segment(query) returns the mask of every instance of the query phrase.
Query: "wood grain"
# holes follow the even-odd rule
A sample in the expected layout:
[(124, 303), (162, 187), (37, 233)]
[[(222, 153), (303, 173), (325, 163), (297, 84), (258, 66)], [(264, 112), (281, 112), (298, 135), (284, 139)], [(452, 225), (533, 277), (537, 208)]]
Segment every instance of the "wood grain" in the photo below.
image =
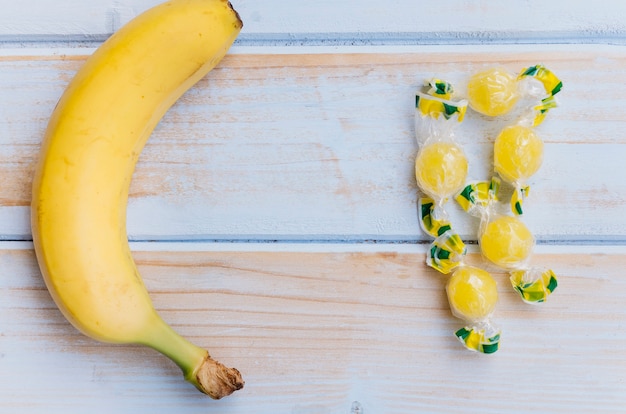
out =
[(624, 373), (626, 369), (622, 333), (626, 318), (622, 297), (626, 286), (621, 274), (626, 264), (626, 254), (619, 250), (594, 246), (565, 253), (559, 248), (539, 248), (535, 257), (536, 264), (552, 266), (559, 273), (561, 285), (547, 303), (539, 306), (526, 305), (514, 294), (503, 274), (494, 273), (499, 285), (500, 300), (493, 319), (504, 331), (501, 350), (490, 356), (467, 353), (451, 333), (462, 324), (451, 315), (444, 292), (446, 278), (423, 265), (424, 249), (418, 246), (345, 247), (288, 245), (277, 251), (267, 245), (228, 248), (221, 244), (217, 252), (204, 245), (162, 250), (151, 244), (147, 250), (135, 243), (133, 252), (160, 314), (184, 335), (209, 348), (213, 356), (242, 370), (247, 383), (241, 392), (220, 402), (209, 401), (181, 379), (178, 369), (157, 353), (138, 347), (100, 344), (80, 335), (65, 321), (45, 290), (29, 246), (0, 250), (0, 262), (5, 275), (0, 281), (3, 299), (0, 303), (0, 385), (3, 409), (17, 409), (21, 412), (86, 412), (130, 411), (232, 413), (348, 413), (352, 401), (359, 401), (367, 413), (400, 412), (446, 413), (465, 409), (471, 412), (500, 413), (599, 411), (606, 413), (621, 412), (625, 399)]
[[(424, 47), (397, 53), (355, 53), (358, 47), (341, 53), (233, 54), (189, 92), (168, 112), (145, 148), (134, 176), (128, 213), (128, 235), (135, 240), (361, 240), (412, 241), (427, 240), (418, 227), (415, 205), (418, 193), (413, 174), (413, 160), (417, 149), (413, 127), (413, 94), (424, 79), (439, 75), (457, 84), (461, 92), (469, 75), (483, 68), (501, 64), (513, 71), (541, 61), (562, 77), (565, 87), (559, 97), (561, 104), (537, 130), (546, 144), (544, 166), (531, 182), (532, 194), (527, 203), (526, 221), (540, 240), (626, 240), (626, 223), (623, 213), (626, 184), (616, 176), (626, 156), (626, 138), (619, 132), (626, 117), (624, 107), (616, 104), (626, 92), (623, 70), (626, 54), (623, 47), (553, 47), (535, 50), (522, 46), (503, 49), (458, 47), (453, 50)], [(48, 116), (67, 83), (84, 60), (76, 56), (8, 56), (0, 59), (5, 104), (0, 107), (0, 171), (5, 179), (0, 189), (0, 234), (12, 239), (29, 239), (28, 208), (30, 197), (30, 178)], [(495, 121), (470, 113), (457, 134), (470, 160), (470, 179), (489, 179), (493, 138), (503, 126), (515, 121), (516, 114)], [(476, 222), (449, 204), (459, 232), (467, 239), (476, 238)]]
[[(179, 332), (210, 351), (215, 358), (242, 371), (247, 386), (223, 401), (211, 401), (184, 382), (176, 365), (145, 347), (101, 344), (80, 334), (62, 317), (44, 286), (30, 242), (29, 210), (31, 177), (49, 115), (61, 94), (88, 54), (121, 25), (159, 0), (71, 0), (55, 3), (0, 0), (0, 367), (0, 413), (118, 413), (347, 414), (354, 400), (362, 404), (363, 414), (430, 413), (623, 413), (626, 400), (625, 308), (626, 226), (623, 166), (626, 155), (626, 73), (626, 2), (500, 2), (452, 0), (332, 1), (233, 0), (246, 26), (225, 61), (170, 108), (141, 155), (132, 183), (128, 213), (128, 232), (135, 257), (159, 313)], [(451, 315), (444, 289), (447, 278), (423, 264), (429, 240), (418, 227), (413, 162), (417, 149), (413, 127), (414, 92), (425, 79), (435, 76), (451, 81), (463, 95), (469, 74), (499, 64), (513, 72), (543, 62), (565, 82), (559, 105), (537, 131), (546, 143), (544, 166), (533, 179), (524, 219), (539, 241), (532, 263), (552, 267), (559, 276), (559, 289), (541, 306), (527, 306), (515, 295), (503, 273), (495, 271), (500, 297), (493, 319), (504, 331), (500, 351), (490, 356), (468, 353), (452, 334), (462, 323)], [(502, 127), (514, 121), (518, 113), (494, 121), (469, 113), (457, 136), (470, 160), (470, 179), (488, 179), (493, 139)], [(451, 219), (466, 240), (475, 240), (478, 223), (450, 204)], [(469, 262), (483, 264), (474, 244), (470, 246)]]
[[(472, 2), (457, 0), (423, 0), (418, 3), (408, 0), (396, 0), (385, 2), (370, 0), (321, 0), (309, 3), (275, 0), (258, 1), (238, 0), (232, 2), (245, 23), (240, 41), (291, 44), (302, 42), (337, 43), (349, 44), (353, 41), (378, 44), (398, 41), (440, 43), (470, 42), (475, 44), (508, 41), (544, 42), (569, 40), (581, 43), (603, 39), (620, 42), (626, 29), (626, 25), (621, 17), (626, 11), (626, 5), (621, 0), (604, 0), (600, 6), (589, 2), (554, 1), (544, 2), (515, 1), (499, 4), (483, 0)], [(52, 8), (36, 0), (17, 2), (2, 0), (0, 4), (3, 12), (0, 16), (0, 40), (29, 41), (101, 40), (139, 13), (159, 3), (159, 0), (68, 0)]]

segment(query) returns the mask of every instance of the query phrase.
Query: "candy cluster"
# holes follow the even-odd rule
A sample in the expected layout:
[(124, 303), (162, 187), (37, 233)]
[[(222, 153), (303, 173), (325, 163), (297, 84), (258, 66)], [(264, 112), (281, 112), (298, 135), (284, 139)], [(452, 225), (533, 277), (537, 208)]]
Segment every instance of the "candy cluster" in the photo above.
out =
[(498, 350), (500, 338), (500, 330), (492, 324), (491, 319), (498, 297), (495, 280), (487, 271), (466, 264), (464, 260), (466, 252), (465, 245), (459, 236), (452, 228), (445, 206), (449, 198), (455, 196), (464, 186), (467, 180), (468, 160), (461, 147), (455, 139), (455, 129), (463, 121), (467, 108), (467, 100), (452, 100), (453, 90), (451, 85), (435, 78), (424, 85), (425, 91), (418, 91), (416, 95), (416, 105), (415, 128), (419, 149), (415, 162), (415, 173), (418, 186), (426, 194), (418, 200), (420, 223), (423, 230), (434, 238), (427, 259), (427, 264), (444, 274), (452, 274), (449, 279), (446, 288), (449, 303), (453, 314), (467, 324), (456, 331), (456, 336), (470, 349), (485, 353), (492, 353)]
[[(425, 195), (418, 200), (418, 212), (421, 229), (434, 238), (427, 255), (426, 264), (444, 274), (452, 273), (446, 286), (448, 299), (453, 315), (463, 320), (466, 324), (454, 333), (468, 349), (484, 353), (492, 353), (498, 350), (501, 332), (491, 321), (498, 299), (495, 280), (488, 271), (465, 263), (466, 248), (461, 238), (453, 229), (446, 211), (446, 203), (453, 197), (466, 212), (480, 219), (478, 240), (482, 255), (488, 263), (509, 272), (512, 286), (526, 303), (542, 303), (557, 286), (557, 280), (553, 271), (529, 266), (529, 261), (535, 242), (533, 235), (521, 219), (523, 203), (529, 192), (528, 180), (540, 169), (543, 157), (543, 143), (534, 130), (545, 118), (547, 111), (557, 106), (554, 96), (563, 86), (556, 76), (541, 64), (524, 69), (517, 77), (501, 67), (481, 72), (471, 77), (468, 84), (468, 100), (453, 100), (454, 89), (449, 83), (435, 79), (426, 82), (423, 89), (416, 93), (415, 130), (419, 148), (415, 163), (416, 182)], [(495, 140), (493, 167), (496, 175), (489, 181), (467, 183), (468, 160), (455, 137), (457, 127), (463, 120), (468, 107), (484, 115), (492, 117), (508, 114), (521, 101), (526, 101), (527, 105), (516, 123), (505, 127)], [(499, 199), (500, 187), (503, 181), (514, 188), (507, 211)]]
[(486, 116), (498, 116), (508, 114), (520, 100), (527, 102), (517, 122), (504, 128), (495, 139), (493, 164), (495, 172), (506, 182), (514, 186), (515, 190), (511, 199), (511, 206), (514, 214), (522, 215), (522, 204), (529, 191), (528, 181), (539, 169), (543, 160), (543, 142), (536, 132), (534, 128), (543, 122), (549, 110), (557, 106), (555, 95), (562, 89), (562, 83), (553, 73), (542, 65), (535, 65), (523, 70), (517, 77), (501, 68), (494, 68), (475, 74), (470, 78), (468, 86), (469, 106), (476, 111)]

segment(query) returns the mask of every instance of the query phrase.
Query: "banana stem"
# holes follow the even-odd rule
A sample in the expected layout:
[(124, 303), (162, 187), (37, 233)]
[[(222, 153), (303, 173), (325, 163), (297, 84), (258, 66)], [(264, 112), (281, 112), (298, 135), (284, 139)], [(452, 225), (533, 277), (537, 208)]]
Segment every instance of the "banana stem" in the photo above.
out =
[(155, 315), (157, 322), (150, 325), (155, 328), (144, 338), (140, 342), (144, 345), (149, 346), (169, 358), (181, 368), (185, 379), (194, 385), (197, 389), (216, 400), (231, 394), (235, 391), (243, 388), (244, 382), (239, 371), (234, 368), (229, 368), (211, 358), (208, 351), (195, 345), (181, 336), (159, 317)]

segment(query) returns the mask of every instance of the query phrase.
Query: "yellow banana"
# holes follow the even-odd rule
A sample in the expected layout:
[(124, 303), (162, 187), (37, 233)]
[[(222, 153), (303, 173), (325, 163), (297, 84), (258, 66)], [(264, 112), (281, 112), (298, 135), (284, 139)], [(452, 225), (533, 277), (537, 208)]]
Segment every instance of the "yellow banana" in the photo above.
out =
[(83, 333), (100, 341), (116, 343), (135, 343), (152, 347), (174, 361), (182, 370), (185, 378), (209, 396), (218, 399), (244, 387), (240, 372), (212, 359), (207, 351), (185, 340), (157, 315), (131, 254), (126, 232), (126, 211), (129, 187), (137, 159), (153, 129), (168, 109), (182, 94), (211, 70), (224, 56), (241, 30), (241, 20), (227, 0), (171, 0), (146, 11), (124, 26), (99, 47), (76, 74), (59, 101), (51, 116), (42, 145), (41, 156), (34, 175), (31, 219), (35, 251), (46, 284), (54, 300), (66, 318)]

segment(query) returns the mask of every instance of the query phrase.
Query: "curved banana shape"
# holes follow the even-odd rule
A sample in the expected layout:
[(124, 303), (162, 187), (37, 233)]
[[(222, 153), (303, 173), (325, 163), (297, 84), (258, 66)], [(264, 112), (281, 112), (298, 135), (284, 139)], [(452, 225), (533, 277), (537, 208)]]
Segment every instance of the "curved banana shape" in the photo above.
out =
[(34, 176), (32, 206), (32, 228), (35, 251), (46, 284), (54, 300), (66, 318), (83, 333), (98, 340), (116, 343), (138, 343), (154, 348), (174, 361), (182, 370), (185, 377), (201, 391), (216, 399), (230, 394), (244, 386), (239, 371), (224, 366), (210, 357), (207, 351), (183, 339), (157, 315), (131, 255), (126, 232), (126, 211), (129, 187), (137, 159), (153, 129), (168, 109), (181, 95), (214, 67), (226, 53), (241, 30), (241, 20), (227, 0), (171, 0), (146, 11), (123, 27), (98, 48), (77, 73), (56, 106), (46, 131), (40, 159)]

